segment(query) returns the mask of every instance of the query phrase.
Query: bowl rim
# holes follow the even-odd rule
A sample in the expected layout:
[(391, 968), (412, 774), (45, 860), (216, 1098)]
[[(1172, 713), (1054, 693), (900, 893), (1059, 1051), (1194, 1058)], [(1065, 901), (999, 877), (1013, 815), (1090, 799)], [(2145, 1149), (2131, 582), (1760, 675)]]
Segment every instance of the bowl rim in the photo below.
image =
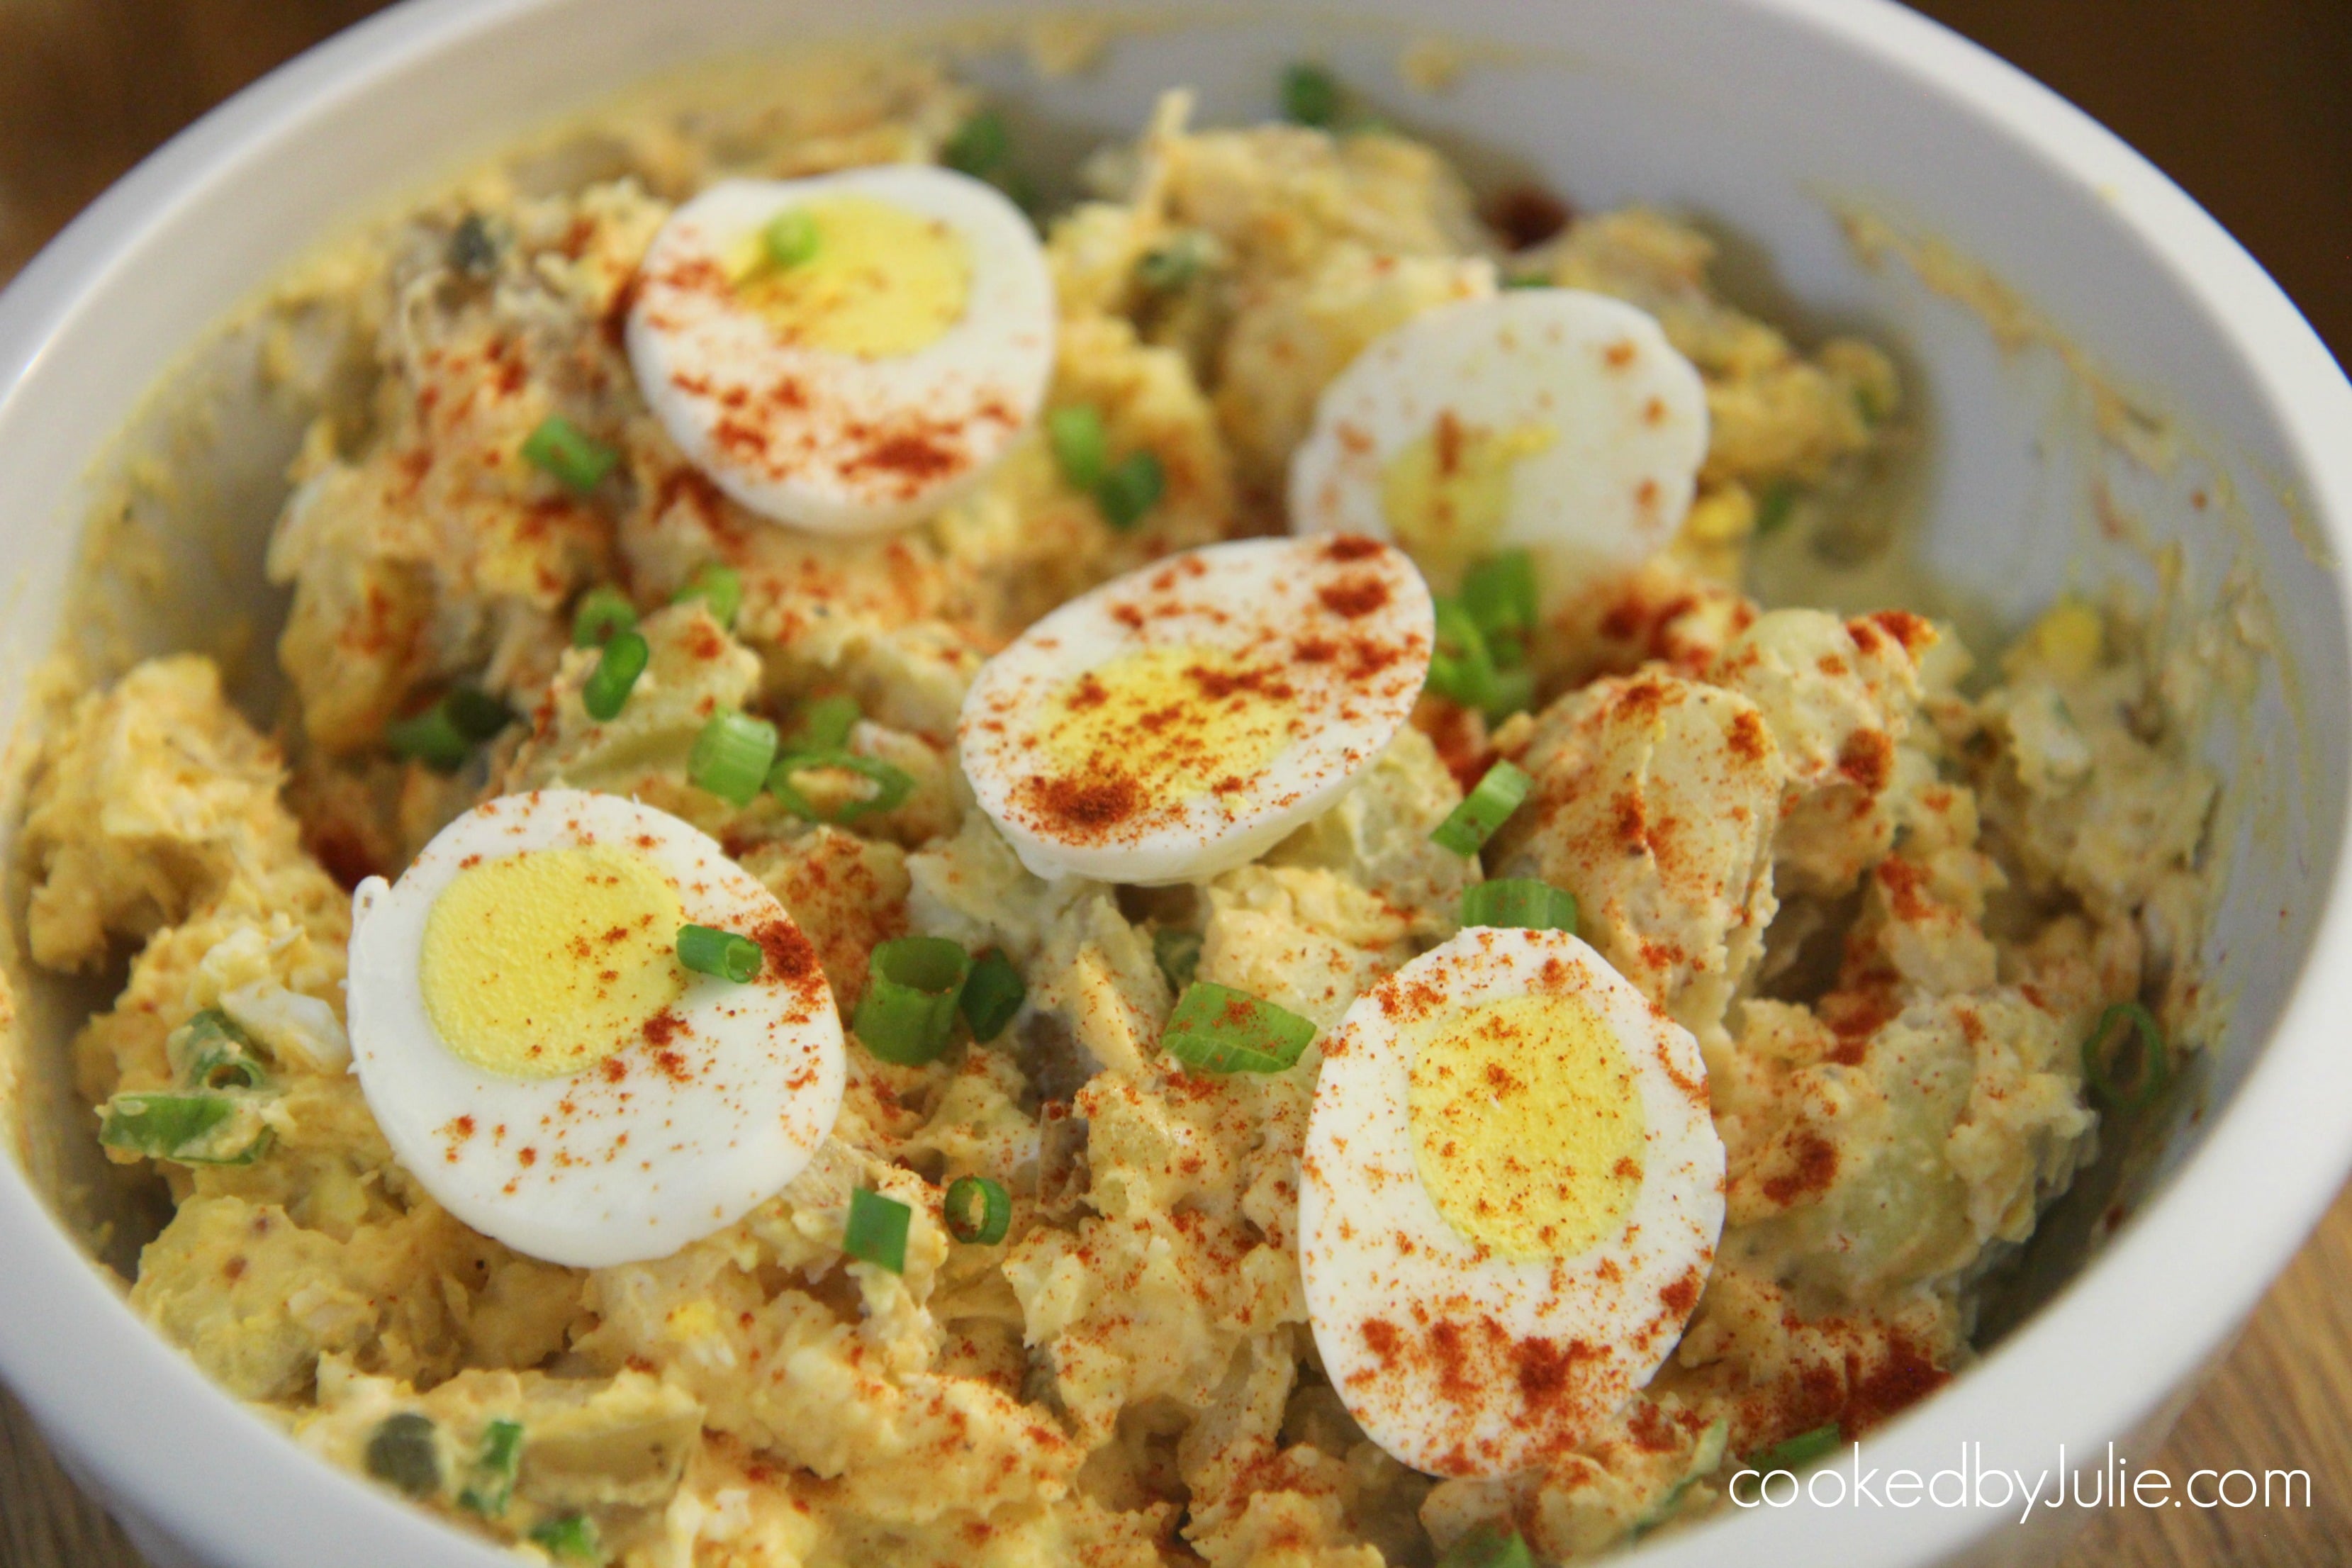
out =
[[(1989, 1450), (2021, 1453), (2095, 1445), (2151, 1418), (2223, 1345), (2334, 1198), (2352, 1165), (2352, 1128), (2334, 1108), (2352, 1100), (2352, 1054), (2336, 1048), (2332, 1026), (2352, 1011), (2352, 868), (2341, 821), (2312, 823), (2315, 836), (2333, 830), (2327, 901), (2274, 1030), (2200, 1147), (2067, 1287), (1949, 1387), (1871, 1437), (1866, 1457), (1876, 1469), (1947, 1466), (1954, 1432)], [(0, 1197), (0, 1369), (44, 1430), (132, 1521), (230, 1561), (295, 1568), (319, 1542), (365, 1539), (382, 1563), (496, 1564), (513, 1561), (335, 1468), (304, 1459), (291, 1438), (228, 1395), (128, 1310), (10, 1159)], [(2345, 547), (2352, 529), (2352, 385), (2297, 309), (2245, 250), (2169, 179), (2102, 125), (2013, 66), (1893, 0), (1737, 0), (1857, 53), (2003, 136), (2102, 202), (2238, 354), (2336, 561), (2329, 564), (2340, 602), (2352, 605)], [(311, 48), (217, 106), (140, 163), (51, 240), (0, 297), (0, 420), (63, 325), (109, 289), (114, 273), (166, 216), (203, 203), (251, 156), (296, 134), (322, 102), (569, 0), (405, 0)], [(1841, 1507), (1719, 1516), (1649, 1545), (1641, 1562), (1695, 1568), (1736, 1547), (1741, 1561), (1812, 1563), (1843, 1554), (1893, 1563), (1933, 1561), (1989, 1535), (2001, 1518), (1960, 1509), (1917, 1509), (1897, 1520)], [(2181, 1237), (2198, 1237), (2200, 1289), (2183, 1293), (2175, 1253)], [(224, 1452), (244, 1452), (254, 1463), (221, 1467)]]

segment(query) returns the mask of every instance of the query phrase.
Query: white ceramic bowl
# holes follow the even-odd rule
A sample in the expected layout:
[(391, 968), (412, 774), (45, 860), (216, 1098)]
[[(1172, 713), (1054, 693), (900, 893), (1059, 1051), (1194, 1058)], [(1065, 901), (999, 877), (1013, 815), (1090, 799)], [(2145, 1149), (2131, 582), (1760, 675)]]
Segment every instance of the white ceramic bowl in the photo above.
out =
[[(1880, 0), (1369, 0), (1341, 16), (1276, 3), (1188, 21), (1133, 6), (1160, 27), (1082, 76), (1040, 84), (1003, 51), (979, 62), (981, 79), (1102, 134), (1131, 131), (1159, 85), (1198, 83), (1208, 118), (1264, 114), (1279, 63), (1318, 54), (1417, 123), (1508, 150), (1591, 208), (1638, 197), (1705, 214), (1768, 263), (1780, 302), (1806, 322), (1854, 324), (1900, 346), (1938, 435), (1924, 497), (1928, 563), (1992, 616), (2026, 614), (2072, 578), (2143, 573), (2146, 561), (2088, 527), (2091, 489), (2105, 483), (2210, 591), (2234, 559), (2266, 590), (2289, 679), (2268, 678), (2215, 744), (2238, 785), (2230, 889), (2209, 954), (2231, 1017), (2211, 1057), (2203, 1113), (2172, 1140), (2140, 1210), (2084, 1271), (1960, 1380), (1867, 1442), (1868, 1464), (1931, 1472), (1975, 1443), (1988, 1464), (2041, 1467), (2119, 1439), (2138, 1460), (2352, 1166), (2352, 1058), (2338, 1032), (2352, 1010), (2352, 902), (2340, 895), (2347, 727), (2347, 593), (2335, 556), (2352, 528), (2352, 390), (2290, 304), (2234, 242), (2153, 168), (2069, 106), (1955, 36)], [(0, 539), (16, 577), (0, 632), (0, 720), (19, 716), (28, 669), (59, 637), (62, 598), (100, 460), (154, 384), (281, 262), (357, 213), (654, 70), (731, 48), (971, 16), (946, 0), (419, 0), (354, 29), (242, 94), (143, 164), (73, 225), (0, 300)], [(55, 1442), (162, 1565), (489, 1564), (504, 1560), (305, 1455), (213, 1387), (130, 1314), (13, 1164), (0, 1166), (0, 1369)], [(1654, 1544), (1644, 1562), (1885, 1564), (2043, 1556), (2077, 1511), (2020, 1531), (2014, 1514), (1922, 1507), (1738, 1512)], [(170, 592), (112, 629), (144, 647), (197, 644), (226, 603), (258, 602), (255, 563), (287, 432), (260, 415), (174, 457), (181, 475), (205, 477), (227, 531), (210, 541), (161, 538)], [(2025, 341), (2007, 343), (1903, 265), (1861, 266), (1832, 213), (1857, 206), (1975, 257), (2040, 312)], [(2114, 408), (2084, 392), (2086, 370), (2170, 422), (2183, 455), (2168, 475), (2133, 464), (2095, 434)], [(1393, 74), (1398, 44), (1430, 32), (1481, 41), (1453, 93), (1412, 100)], [(53, 1058), (76, 1002), (33, 985), (20, 998), (27, 1059)], [(36, 1127), (33, 1163), (79, 1135)]]

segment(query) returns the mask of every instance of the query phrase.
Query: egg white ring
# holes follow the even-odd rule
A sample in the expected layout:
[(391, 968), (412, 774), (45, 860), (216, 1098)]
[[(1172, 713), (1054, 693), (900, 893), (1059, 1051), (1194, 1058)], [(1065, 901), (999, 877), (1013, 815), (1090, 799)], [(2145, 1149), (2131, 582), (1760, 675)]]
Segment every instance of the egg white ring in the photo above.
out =
[[(1054, 365), (1055, 309), (1052, 279), (1030, 219), (993, 186), (950, 171), (921, 165), (886, 165), (791, 181), (723, 180), (677, 209), (656, 236), (641, 267), (625, 339), (641, 395), (683, 453), (729, 495), (753, 512), (813, 532), (852, 534), (892, 530), (937, 510), (980, 479), (1038, 414)], [(963, 237), (971, 271), (965, 312), (940, 340), (908, 353), (874, 359), (786, 342), (768, 321), (737, 304), (727, 269), (739, 245), (786, 207), (852, 193), (945, 223)], [(883, 459), (894, 441), (918, 442), (928, 455), (919, 470)]]
[(1656, 318), (1624, 301), (1584, 290), (1538, 288), (1441, 305), (1370, 343), (1325, 390), (1289, 470), (1288, 500), (1292, 532), (1343, 531), (1392, 538), (1382, 500), (1382, 471), (1402, 448), (1430, 435), (1441, 412), (1495, 434), (1538, 425), (1553, 432), (1550, 446), (1517, 460), (1510, 472), (1510, 501), (1495, 547), (1531, 547), (1559, 574), (1636, 565), (1664, 547), (1688, 510), (1710, 436), (1705, 385), (1696, 369), (1669, 343)]
[[(1402, 552), (1371, 542), (1250, 539), (1195, 549), (1122, 577), (1058, 606), (982, 667), (965, 697), (957, 728), (962, 764), (976, 798), (1032, 873), (1049, 879), (1076, 876), (1134, 885), (1157, 885), (1211, 877), (1255, 858), (1328, 805), (1379, 756), (1406, 722), (1423, 684), (1433, 639), (1433, 609), (1425, 582)], [(1105, 833), (1075, 834), (1018, 799), (1024, 783), (1042, 772), (1036, 755), (1038, 722), (1058, 690), (1117, 657), (1161, 646), (1204, 646), (1283, 663), (1285, 678), (1314, 693), (1313, 727), (1230, 793), (1203, 792), (1180, 802), (1155, 802), (1140, 822)], [(1296, 659), (1295, 647), (1316, 637), (1346, 645), (1360, 637), (1376, 638), (1397, 657), (1375, 674), (1345, 679), (1341, 659), (1328, 671)], [(1379, 583), (1384, 603), (1374, 612), (1351, 617), (1333, 610), (1321, 596), (1326, 590), (1342, 593), (1369, 580)]]
[(614, 1055), (622, 1076), (609, 1080), (602, 1063), (576, 1075), (530, 1080), (503, 1077), (468, 1064), (439, 1043), (419, 979), (425, 925), (436, 899), (468, 865), (526, 851), (612, 844), (644, 857), (677, 886), (688, 921), (747, 933), (790, 917), (772, 892), (727, 858), (718, 842), (669, 815), (613, 795), (551, 790), (490, 800), (446, 826), (393, 886), (371, 878), (355, 893), (346, 1005), (354, 1064), (372, 1112), (402, 1165), (460, 1221), (522, 1253), (555, 1264), (590, 1268), (656, 1258), (735, 1221), (798, 1174), (840, 1112), (845, 1070), (844, 1037), (829, 987), (813, 960), (797, 978), (777, 974), (772, 963), (747, 985), (689, 973), (684, 995), (668, 1009), (683, 1025), (661, 1050), (637, 1040)]
[[(1561, 931), (1472, 927), (1358, 997), (1325, 1045), (1302, 1160), (1301, 1263), (1311, 1326), (1328, 1377), (1349, 1412), (1382, 1450), (1425, 1474), (1496, 1477), (1517, 1473), (1572, 1449), (1651, 1377), (1675, 1347), (1712, 1263), (1724, 1216), (1725, 1151), (1711, 1119), (1704, 1059), (1693, 1037), (1657, 1010), (1581, 940)], [(1417, 1174), (1409, 1115), (1410, 1068), (1402, 1037), (1439, 997), (1443, 1015), (1544, 991), (1573, 991), (1613, 1032), (1633, 1072), (1646, 1123), (1643, 1182), (1622, 1231), (1570, 1258), (1521, 1261), (1497, 1257), (1466, 1238), (1444, 1217)], [(1446, 1322), (1461, 1330), (1451, 1392), (1431, 1332)], [(1384, 1356), (1366, 1325), (1378, 1321), (1395, 1331)], [(1598, 1353), (1566, 1354), (1577, 1340)]]

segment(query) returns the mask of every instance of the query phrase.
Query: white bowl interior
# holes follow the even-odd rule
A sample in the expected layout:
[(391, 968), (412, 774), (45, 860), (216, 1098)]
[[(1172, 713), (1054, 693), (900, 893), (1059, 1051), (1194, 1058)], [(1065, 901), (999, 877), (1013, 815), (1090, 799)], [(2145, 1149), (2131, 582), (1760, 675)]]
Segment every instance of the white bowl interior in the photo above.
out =
[[(2247, 260), (2149, 168), (2025, 81), (1906, 13), (1815, 0), (1576, 0), (1554, 5), (1382, 0), (1338, 16), (1291, 5), (1184, 19), (1155, 7), (1104, 5), (1150, 22), (1081, 75), (1042, 80), (1014, 47), (977, 48), (970, 71), (1083, 142), (1132, 133), (1161, 88), (1196, 84), (1203, 121), (1265, 117), (1283, 62), (1319, 57), (1404, 123), (1537, 174), (1587, 211), (1637, 199), (1697, 215), (1727, 239), (1736, 289), (1801, 330), (1861, 329), (1896, 349), (1936, 430), (1919, 481), (1916, 559), (1945, 604), (1974, 629), (2014, 625), (2070, 585), (2154, 582), (2153, 552), (2178, 545), (2182, 602), (2210, 607), (2235, 571), (2262, 589), (2249, 634), (2272, 637), (2280, 656), (2246, 696), (2222, 703), (2210, 750), (2232, 783), (2218, 832), (2231, 871), (2207, 957), (2223, 1009), (2200, 1114), (2164, 1146), (2158, 1178), (2195, 1157), (2261, 1061), (2313, 947), (2337, 866), (2347, 778), (2347, 620), (2342, 584), (2323, 539), (2352, 511), (2352, 485), (2319, 461), (2315, 432), (2352, 401), (2316, 343)], [(242, 696), (268, 701), (271, 599), (257, 562), (301, 417), (341, 372), (320, 362), (291, 385), (258, 391), (253, 335), (205, 333), (285, 262), (325, 236), (524, 131), (665, 68), (719, 51), (971, 16), (948, 0), (870, 0), (852, 16), (817, 1), (439, 0), (383, 17), (260, 87), (138, 173), (40, 259), (0, 307), (0, 531), (9, 560), (0, 664), (25, 672), (68, 634), (99, 670), (163, 648), (244, 646)], [(0, 1276), (0, 1363), (104, 1488), (213, 1560), (290, 1564), (308, 1556), (303, 1527), (379, 1531), (382, 1563), (488, 1561), (354, 1483), (301, 1468), (182, 1364), (148, 1342), (44, 1229), (40, 1255)], [(1833, 1539), (1874, 1562), (1921, 1561), (1983, 1527), (1927, 1514), (1870, 1524), (1751, 1518), (1660, 1546), (1669, 1557), (1739, 1528), (1745, 1561), (1818, 1561)], [(2033, 1392), (2069, 1411), (2051, 1437), (2095, 1438), (2142, 1416), (2252, 1301), (2251, 1287), (2178, 1331), (2124, 1382)], [(79, 1122), (45, 1121), (58, 1045), (88, 993), (22, 984), (33, 1168), (70, 1211)], [(2340, 1177), (2347, 1153), (2305, 1130), (2282, 1148), (2292, 1201), (2239, 1242), (2274, 1268)], [(1981, 264), (2023, 313), (1952, 297), (1966, 269), (1863, 259), (1839, 217), (1857, 211)], [(84, 517), (100, 498), (143, 569), (108, 574), (115, 614), (64, 623)], [(1411, 93), (1397, 76), (1398, 46), (1423, 35), (1466, 40), (1460, 84), (1437, 97)], [(2058, 1368), (2112, 1350), (2072, 1289), (2028, 1331)], [(74, 1379), (98, 1366), (157, 1419), (108, 1416)], [(192, 418), (185, 392), (201, 384), (251, 393), (228, 421)], [(193, 1469), (173, 1443), (251, 1446), (252, 1462)], [(23, 1184), (0, 1176), (0, 1241), (28, 1235)], [(168, 466), (168, 489), (122, 485), (125, 451)], [(1994, 1357), (1970, 1382), (2025, 1378), (2023, 1350)], [(23, 679), (0, 689), (0, 723), (28, 711)]]

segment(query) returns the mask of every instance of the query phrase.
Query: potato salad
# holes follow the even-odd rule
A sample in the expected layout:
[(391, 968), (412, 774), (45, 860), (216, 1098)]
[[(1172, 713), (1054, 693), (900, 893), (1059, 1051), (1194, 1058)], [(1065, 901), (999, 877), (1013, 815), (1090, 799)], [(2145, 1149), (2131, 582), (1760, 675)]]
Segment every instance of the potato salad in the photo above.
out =
[(366, 394), (317, 416), (268, 543), (283, 710), (241, 712), (207, 657), (156, 658), (85, 692), (44, 740), (20, 837), (31, 957), (112, 994), (71, 1047), (90, 1136), (150, 1213), (129, 1300), (212, 1377), (318, 1454), (530, 1561), (656, 1567), (1529, 1568), (1598, 1555), (1707, 1513), (1740, 1468), (1801, 1468), (1964, 1372), (1983, 1291), (2117, 1124), (2164, 1093), (2194, 975), (2213, 783), (2168, 705), (2143, 625), (2116, 605), (2067, 598), (1979, 666), (1930, 605), (1763, 604), (1744, 586), (1755, 549), (1831, 547), (1864, 476), (1920, 434), (1887, 353), (1775, 327), (1720, 292), (1705, 229), (1650, 207), (1585, 213), (1531, 185), (1482, 191), (1311, 65), (1289, 70), (1277, 122), (1206, 126), (1171, 91), (1135, 140), (1062, 159), (926, 57), (881, 53), (799, 62), (745, 96), (641, 98), (346, 239), (273, 307), (335, 322)]

